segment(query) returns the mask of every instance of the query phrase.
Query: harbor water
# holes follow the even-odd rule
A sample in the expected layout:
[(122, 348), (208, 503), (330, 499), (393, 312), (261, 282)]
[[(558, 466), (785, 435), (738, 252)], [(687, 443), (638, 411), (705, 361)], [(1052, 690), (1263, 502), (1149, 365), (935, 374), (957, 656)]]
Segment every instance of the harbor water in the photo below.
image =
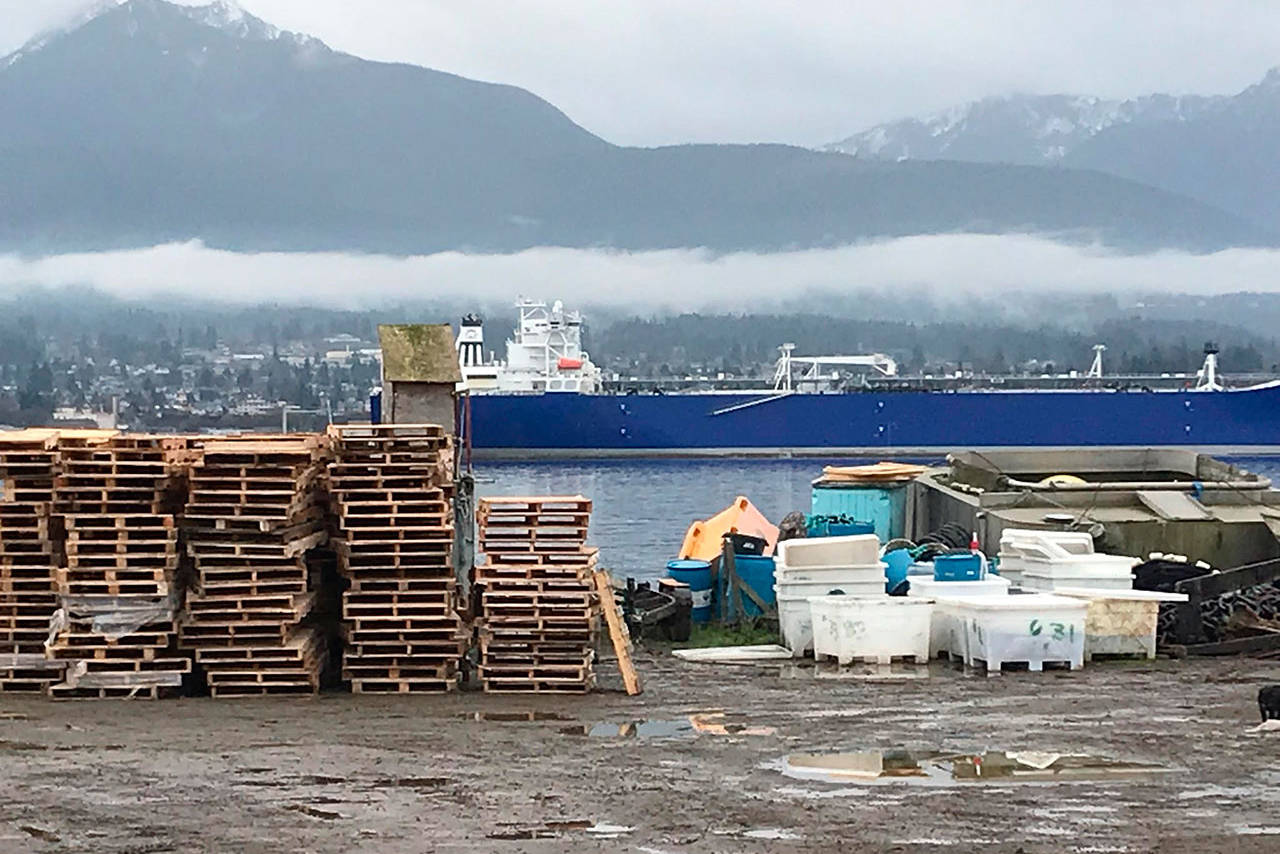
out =
[[(601, 562), (618, 577), (655, 578), (664, 575), (667, 561), (674, 558), (689, 524), (726, 508), (737, 495), (745, 495), (775, 524), (790, 510), (810, 511), (811, 482), (821, 474), (824, 465), (854, 465), (878, 461), (874, 459), (822, 458), (750, 459), (719, 458), (709, 459), (546, 460), (523, 462), (485, 461), (476, 465), (478, 495), (581, 494), (594, 500), (589, 542), (601, 548)], [(1227, 458), (1230, 462), (1280, 482), (1280, 456)], [(942, 463), (939, 458), (917, 460), (922, 463)]]

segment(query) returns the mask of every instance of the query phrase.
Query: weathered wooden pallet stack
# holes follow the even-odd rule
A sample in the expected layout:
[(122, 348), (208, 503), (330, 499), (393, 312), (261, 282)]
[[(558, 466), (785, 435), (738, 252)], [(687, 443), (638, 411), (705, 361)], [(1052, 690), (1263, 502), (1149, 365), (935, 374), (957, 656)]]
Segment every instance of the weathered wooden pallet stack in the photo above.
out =
[(185, 484), (173, 456), (181, 454), (187, 440), (160, 437), (120, 436), (79, 440), (64, 436), (58, 442), (60, 465), (54, 492), (54, 511), (63, 517), (66, 531), (65, 566), (55, 570), (60, 607), (50, 628), (49, 658), (67, 663), (64, 681), (48, 688), (52, 697), (154, 697), (176, 692), (191, 669), (191, 660), (176, 650), (176, 618), (182, 595), (178, 583), (179, 548), (176, 518)]
[(481, 498), (477, 512), (480, 549), (485, 559), (476, 567), (475, 582), (481, 587), (480, 678), (486, 692), (585, 693), (594, 687), (594, 660), (600, 610), (593, 576), (598, 551), (585, 545), (592, 503), (583, 496)]
[(328, 456), (327, 442), (319, 435), (239, 436), (205, 442), (193, 467), (184, 524), (188, 552), (193, 557), (195, 576), (181, 629), (181, 646), (194, 652), (214, 697), (317, 693), (328, 653), (325, 631), (309, 619), (317, 595), (307, 553), (328, 541), (323, 475)]
[(49, 620), (58, 607), (54, 570), (59, 564), (62, 538), (58, 518), (51, 515), (54, 481), (57, 471), (56, 438), (53, 434), (24, 431), (0, 435), (0, 692), (45, 693), (49, 685), (62, 680), (63, 663), (46, 659), (44, 644), (49, 632)]
[(459, 663), (467, 647), (467, 634), (457, 613), (456, 581), (451, 559), (453, 536), (452, 503), (452, 441), (438, 425), (346, 425), (329, 428), (336, 459), (330, 467), (330, 488), (337, 510), (339, 571), (350, 585), (343, 595), (344, 656), (343, 673), (355, 693), (414, 693), (452, 690), (457, 685)]

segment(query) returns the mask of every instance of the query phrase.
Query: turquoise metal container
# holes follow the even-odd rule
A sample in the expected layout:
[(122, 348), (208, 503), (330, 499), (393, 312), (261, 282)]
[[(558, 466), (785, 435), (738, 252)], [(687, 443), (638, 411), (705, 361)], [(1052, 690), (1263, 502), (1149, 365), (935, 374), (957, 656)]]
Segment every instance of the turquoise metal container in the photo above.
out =
[(711, 621), (713, 602), (713, 589), (710, 563), (702, 560), (683, 559), (669, 561), (667, 565), (668, 576), (689, 586), (692, 599), (692, 620), (696, 623), (707, 623)]
[(823, 484), (812, 487), (811, 514), (815, 516), (842, 516), (872, 523), (876, 534), (883, 542), (904, 536), (907, 489), (908, 483), (869, 486), (856, 484)]
[[(775, 604), (775, 563), (773, 557), (763, 557), (736, 555), (734, 561), (735, 571), (747, 586), (757, 594), (765, 604)], [(763, 612), (748, 596), (742, 595), (742, 605), (743, 615), (749, 617), (760, 616)], [(730, 595), (726, 589), (721, 595)], [(731, 596), (726, 602), (733, 603)]]

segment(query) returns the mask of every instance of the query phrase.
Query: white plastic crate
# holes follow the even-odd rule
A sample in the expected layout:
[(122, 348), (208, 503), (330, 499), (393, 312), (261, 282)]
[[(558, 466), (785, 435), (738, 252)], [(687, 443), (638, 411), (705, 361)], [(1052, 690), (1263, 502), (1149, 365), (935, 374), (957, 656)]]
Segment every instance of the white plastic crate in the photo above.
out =
[(944, 605), (963, 625), (965, 635), (963, 657), (966, 665), (975, 666), (979, 662), (985, 663), (988, 673), (998, 673), (1006, 663), (1024, 663), (1033, 671), (1042, 670), (1045, 663), (1064, 663), (1075, 669), (1083, 668), (1087, 604), (1084, 600), (1042, 593), (948, 598)]
[(931, 576), (909, 576), (908, 597), (934, 599), (937, 603), (933, 612), (930, 633), (929, 655), (933, 659), (943, 652), (963, 658), (964, 640), (963, 625), (946, 605), (949, 598), (980, 596), (1007, 595), (1010, 587), (1010, 581), (999, 576), (990, 575), (983, 579), (971, 581), (935, 581)]
[(879, 580), (882, 587), (885, 581), (885, 568), (880, 561), (862, 565), (805, 566), (795, 567), (775, 563), (775, 580), (779, 583), (855, 583)]
[(919, 664), (929, 661), (929, 634), (934, 603), (930, 600), (882, 595), (875, 596), (836, 596), (814, 597), (809, 600), (813, 623), (814, 658), (835, 657), (840, 664), (848, 664), (856, 660), (888, 664), (895, 658), (910, 658)]
[(1026, 567), (1025, 560), (1028, 555), (1035, 556), (1052, 552), (1074, 555), (1088, 555), (1094, 553), (1092, 536), (1085, 532), (1074, 532), (1009, 528), (1002, 531), (999, 548), (1000, 574), (1015, 585), (1019, 585)]
[(879, 578), (849, 579), (834, 581), (801, 582), (779, 581), (775, 585), (775, 592), (781, 595), (811, 597), (831, 595), (857, 595), (861, 596), (885, 594), (885, 582), (882, 574)]
[(928, 576), (908, 576), (910, 586), (908, 596), (929, 598), (949, 596), (1007, 595), (1011, 585), (1008, 580), (996, 575), (989, 575), (983, 579), (967, 581), (937, 581)]
[(779, 626), (783, 644), (791, 650), (794, 657), (802, 657), (813, 648), (812, 616), (809, 602), (810, 598), (834, 595), (876, 596), (885, 594), (885, 585), (882, 572), (878, 566), (874, 577), (861, 577), (861, 581), (844, 578), (828, 581), (789, 582), (779, 579), (774, 588), (779, 618)]
[(809, 603), (809, 596), (803, 595), (792, 596), (778, 592), (776, 596), (780, 634), (784, 646), (791, 650), (793, 658), (801, 658), (813, 649), (813, 633), (811, 609)]
[(1021, 536), (1002, 539), (1002, 575), (1016, 579), (1016, 583), (1031, 589), (1050, 590), (1062, 585), (1087, 586), (1104, 586), (1109, 589), (1132, 589), (1132, 569), (1141, 561), (1134, 557), (1093, 553), (1091, 538), (1086, 544), (1087, 534), (1073, 534), (1071, 539), (1060, 542), (1051, 537), (1032, 538)]
[(1079, 587), (1063, 587), (1055, 591), (1057, 595), (1084, 600), (1087, 604), (1086, 623), (1085, 659), (1090, 661), (1095, 655), (1114, 656), (1135, 656), (1155, 659), (1159, 605), (1164, 602), (1186, 602), (1188, 598), (1186, 594), (1131, 590), (1104, 590)]
[(1127, 566), (1122, 573), (1090, 574), (1073, 574), (1062, 576), (1033, 571), (1023, 573), (1021, 583), (1022, 589), (1043, 592), (1056, 592), (1065, 587), (1080, 587), (1094, 589), (1101, 589), (1120, 592), (1132, 589), (1133, 577)]
[(873, 534), (862, 535), (790, 539), (778, 543), (776, 557), (778, 565), (787, 568), (830, 566), (864, 566), (870, 564), (878, 564), (880, 544), (877, 536)]

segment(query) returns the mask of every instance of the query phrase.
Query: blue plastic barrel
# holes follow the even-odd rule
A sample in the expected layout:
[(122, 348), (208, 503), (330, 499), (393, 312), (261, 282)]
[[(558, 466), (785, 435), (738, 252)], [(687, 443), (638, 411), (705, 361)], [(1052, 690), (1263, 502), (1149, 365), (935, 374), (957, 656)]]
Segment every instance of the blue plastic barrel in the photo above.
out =
[(692, 599), (692, 620), (696, 623), (707, 623), (711, 620), (713, 600), (712, 578), (710, 565), (707, 561), (690, 559), (670, 560), (667, 565), (668, 576), (677, 581), (686, 584), (690, 588)]
[[(776, 601), (774, 588), (775, 582), (775, 563), (773, 557), (764, 557), (737, 555), (734, 562), (736, 573), (748, 587), (756, 593), (763, 602), (770, 605)], [(762, 610), (745, 594), (741, 597), (744, 616), (761, 616)], [(729, 595), (726, 589), (725, 595)], [(734, 601), (730, 597), (729, 602)]]
[(909, 551), (905, 547), (884, 553), (882, 561), (885, 565), (886, 591), (891, 592), (900, 584), (906, 580), (910, 569), (914, 561)]

